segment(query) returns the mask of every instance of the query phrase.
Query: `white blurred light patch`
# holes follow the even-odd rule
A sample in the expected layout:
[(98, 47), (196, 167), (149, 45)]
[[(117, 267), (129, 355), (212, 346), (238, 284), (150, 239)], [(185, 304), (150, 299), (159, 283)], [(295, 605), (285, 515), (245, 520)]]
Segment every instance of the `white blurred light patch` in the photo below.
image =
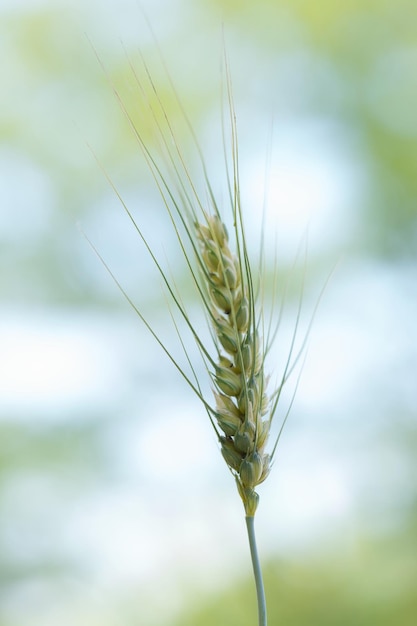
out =
[(67, 415), (78, 408), (99, 408), (115, 401), (124, 388), (123, 372), (120, 367), (120, 359), (115, 358), (117, 344), (109, 338), (110, 325), (106, 326), (98, 320), (82, 316), (44, 312), (31, 315), (13, 311), (0, 317), (0, 412), (6, 415), (18, 413), (22, 416), (38, 414), (55, 419)]
[(339, 252), (349, 239), (354, 228), (364, 184), (364, 168), (354, 148), (349, 145), (345, 130), (330, 122), (318, 120), (299, 120), (276, 131), (269, 165), (267, 168), (265, 155), (257, 156), (244, 165), (241, 179), (243, 191), (244, 204), (250, 211), (247, 232), (251, 233), (251, 241), (257, 241), (260, 236), (262, 211), (266, 200), (266, 222), (265, 237), (268, 248), (274, 250), (277, 245), (278, 254), (293, 259), (303, 237), (308, 232), (309, 254), (332, 250)]

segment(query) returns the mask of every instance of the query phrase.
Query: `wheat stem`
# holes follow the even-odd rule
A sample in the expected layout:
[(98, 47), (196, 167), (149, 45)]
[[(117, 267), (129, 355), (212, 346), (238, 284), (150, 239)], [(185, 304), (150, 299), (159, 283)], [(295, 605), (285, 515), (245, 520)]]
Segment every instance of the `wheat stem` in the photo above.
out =
[(258, 553), (256, 541), (254, 521), (254, 516), (246, 516), (246, 522), (250, 548), (251, 555), (254, 574), (257, 594), (258, 610), (258, 622), (259, 626), (267, 626), (267, 614), (266, 603), (263, 580), (261, 568)]

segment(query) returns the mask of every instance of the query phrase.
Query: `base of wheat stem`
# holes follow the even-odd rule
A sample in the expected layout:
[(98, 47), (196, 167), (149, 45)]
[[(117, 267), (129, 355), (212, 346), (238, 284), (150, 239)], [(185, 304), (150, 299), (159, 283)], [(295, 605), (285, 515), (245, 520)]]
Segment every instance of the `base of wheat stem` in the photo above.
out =
[(246, 523), (252, 561), (256, 587), (258, 608), (258, 620), (259, 626), (267, 626), (267, 618), (266, 601), (263, 580), (262, 574), (256, 541), (254, 520), (254, 516), (246, 516)]

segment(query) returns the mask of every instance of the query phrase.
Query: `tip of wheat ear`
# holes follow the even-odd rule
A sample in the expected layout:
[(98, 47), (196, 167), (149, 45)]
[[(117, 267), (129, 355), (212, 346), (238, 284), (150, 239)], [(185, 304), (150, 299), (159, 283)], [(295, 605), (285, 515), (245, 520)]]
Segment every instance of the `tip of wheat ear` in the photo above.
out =
[(224, 434), (219, 438), (223, 457), (234, 476), (248, 517), (255, 515), (259, 497), (254, 488), (266, 479), (270, 469), (270, 456), (264, 452), (270, 429), (270, 418), (263, 418), (269, 411), (269, 399), (266, 393), (266, 383), (263, 370), (263, 357), (254, 312), (253, 291), (250, 286), (250, 277), (238, 257), (230, 250), (227, 230), (218, 215), (206, 216), (206, 224), (196, 223), (195, 227), (200, 249), (200, 263), (202, 286), (207, 297), (208, 309), (219, 356), (212, 376), (216, 406), (215, 416), (219, 427)]

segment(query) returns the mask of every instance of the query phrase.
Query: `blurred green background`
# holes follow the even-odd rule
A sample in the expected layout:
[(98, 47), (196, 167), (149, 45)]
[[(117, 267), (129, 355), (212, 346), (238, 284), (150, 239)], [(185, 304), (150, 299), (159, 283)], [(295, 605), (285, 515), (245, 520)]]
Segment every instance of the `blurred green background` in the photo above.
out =
[[(145, 56), (187, 154), (193, 154), (146, 18), (151, 24), (184, 105), (200, 137), (216, 187), (222, 188), (221, 102), (223, 31), (231, 70), (241, 150), (243, 200), (251, 233), (259, 227), (265, 165), (270, 150), (268, 177), (268, 233), (276, 233), (280, 273), (289, 275), (297, 247), (309, 223), (308, 278), (305, 296), (306, 321), (327, 274), (338, 264), (320, 305), (310, 339), (308, 359), (273, 472), (261, 490), (258, 529), (271, 625), (413, 625), (417, 611), (416, 387), (417, 231), (417, 4), (410, 1), (223, 1), (162, 0), (142, 2), (147, 19), (136, 2), (0, 1), (0, 626), (59, 626), (255, 624), (256, 606), (241, 503), (222, 461), (204, 412), (134, 315), (77, 228), (79, 222), (134, 299), (170, 341), (169, 313), (146, 256), (102, 170), (106, 171), (172, 270), (191, 308), (193, 303), (168, 221), (132, 133), (115, 100), (108, 78), (115, 84), (154, 150), (159, 146), (149, 120), (136, 103), (138, 93), (128, 67), (127, 52), (140, 72), (139, 47)], [(284, 333), (290, 332), (295, 298), (290, 290)], [(107, 69), (104, 75), (94, 49)]]

